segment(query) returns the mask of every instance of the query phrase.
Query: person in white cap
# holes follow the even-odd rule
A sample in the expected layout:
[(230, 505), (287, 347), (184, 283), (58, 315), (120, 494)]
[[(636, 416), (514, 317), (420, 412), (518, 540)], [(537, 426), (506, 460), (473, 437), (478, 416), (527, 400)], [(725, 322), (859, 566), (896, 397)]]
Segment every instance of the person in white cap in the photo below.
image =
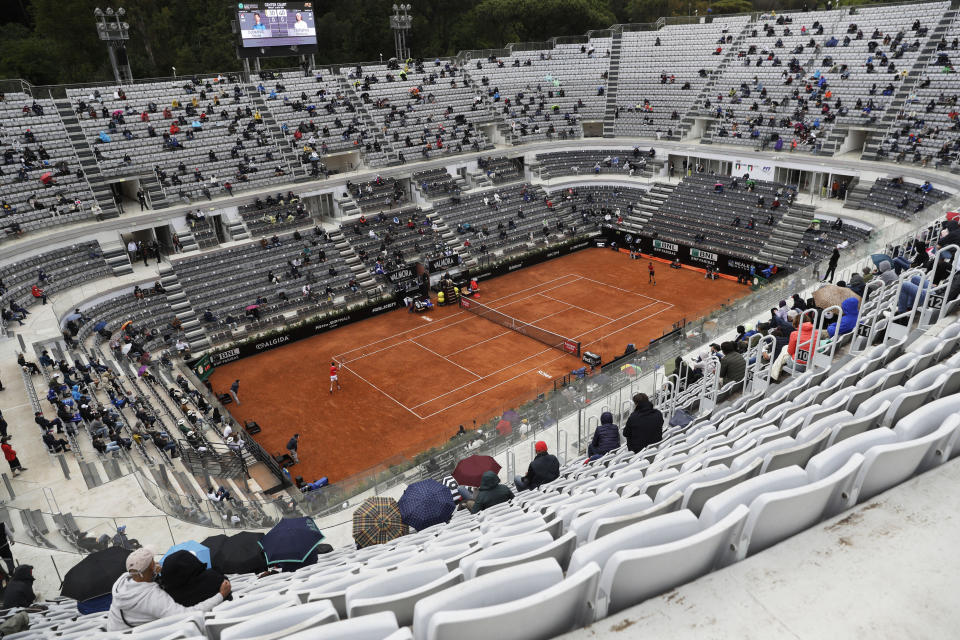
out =
[(112, 602), (109, 610), (107, 628), (111, 631), (123, 631), (167, 616), (194, 611), (208, 612), (226, 599), (232, 591), (229, 580), (224, 580), (217, 594), (191, 607), (184, 607), (173, 600), (154, 580), (160, 571), (160, 567), (154, 560), (154, 554), (150, 549), (143, 547), (132, 552), (126, 559), (126, 572), (117, 579), (112, 588)]

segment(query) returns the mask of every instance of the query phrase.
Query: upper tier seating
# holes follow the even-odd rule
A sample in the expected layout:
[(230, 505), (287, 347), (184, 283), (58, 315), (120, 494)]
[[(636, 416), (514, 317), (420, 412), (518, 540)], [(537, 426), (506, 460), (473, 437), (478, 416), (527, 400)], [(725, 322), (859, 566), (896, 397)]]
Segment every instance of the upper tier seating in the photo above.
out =
[(90, 211), (95, 200), (88, 184), (80, 171), (78, 159), (53, 101), (48, 98), (35, 99), (23, 93), (6, 93), (0, 103), (0, 153), (3, 157), (0, 173), (0, 204), (4, 233), (0, 238), (16, 234), (18, 229), (23, 232), (90, 218), (95, 215)]
[[(718, 46), (723, 54), (737, 37), (750, 17), (744, 16), (718, 18), (706, 24), (688, 25), (669, 25), (656, 31), (627, 31), (623, 33), (616, 104), (618, 109), (614, 130), (617, 135), (670, 136), (671, 130), (674, 138), (678, 137), (681, 120), (693, 106), (698, 94), (707, 82), (710, 74), (721, 63), (722, 55), (714, 55)], [(721, 37), (725, 44), (719, 44)]]
[(552, 49), (519, 51), (508, 57), (471, 59), (464, 70), (482, 93), (483, 102), (502, 120), (506, 121), (516, 144), (546, 138), (582, 137), (582, 121), (603, 119), (611, 38), (591, 38), (585, 44), (558, 44)]
[(362, 76), (351, 81), (379, 128), (384, 131), (395, 149), (403, 153), (405, 162), (462, 152), (478, 151), (492, 146), (477, 129), (477, 125), (488, 123), (492, 118), (487, 111), (477, 106), (473, 94), (455, 63), (436, 60), (431, 63), (411, 66), (369, 65), (362, 68)]
[(283, 158), (252, 97), (257, 92), (251, 87), (218, 76), (213, 78), (157, 82), (131, 85), (114, 91), (94, 89), (71, 89), (67, 92), (75, 102), (82, 127), (97, 155), (101, 171), (108, 176), (128, 176), (155, 173), (171, 199), (196, 199), (221, 193), (224, 184), (230, 182), (234, 190), (262, 187), (276, 182), (287, 173)]

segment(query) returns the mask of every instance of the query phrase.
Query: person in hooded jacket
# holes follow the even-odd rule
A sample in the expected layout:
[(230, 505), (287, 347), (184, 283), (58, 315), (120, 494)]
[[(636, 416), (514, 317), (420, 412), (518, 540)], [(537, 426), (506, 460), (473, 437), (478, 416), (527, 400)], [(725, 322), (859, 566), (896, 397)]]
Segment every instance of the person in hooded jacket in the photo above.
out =
[(856, 297), (852, 296), (843, 300), (841, 304), (842, 315), (838, 324), (836, 321), (827, 326), (827, 330), (828, 336), (833, 337), (849, 333), (856, 327), (859, 309), (859, 301)]
[(792, 299), (793, 303), (792, 309), (801, 312), (807, 308), (806, 304), (802, 298), (799, 294), (794, 294)]
[(13, 575), (4, 592), (3, 597), (3, 608), (7, 609), (15, 607), (28, 607), (33, 604), (36, 598), (32, 587), (34, 580), (32, 572), (32, 566), (27, 564), (21, 564), (14, 570)]
[(600, 457), (620, 446), (620, 439), (619, 426), (613, 423), (613, 416), (611, 412), (607, 411), (602, 413), (600, 417), (600, 422), (595, 431), (592, 439), (588, 446), (587, 452), (590, 459), (592, 460)]
[(663, 416), (659, 410), (655, 409), (646, 394), (638, 393), (633, 398), (635, 406), (634, 410), (629, 417), (623, 430), (623, 434), (626, 440), (628, 449), (633, 452), (638, 452), (648, 445), (658, 442), (662, 439)]
[(505, 485), (501, 483), (497, 474), (489, 470), (483, 473), (481, 477), (481, 481), (475, 498), (469, 508), (470, 512), (475, 514), (483, 510), (501, 503), (508, 501), (514, 497), (513, 492)]
[(862, 298), (863, 298), (866, 286), (865, 281), (860, 273), (853, 273), (847, 286), (850, 289), (856, 294)]
[(882, 260), (878, 265), (877, 277), (883, 281), (885, 286), (897, 281), (897, 276), (889, 260)]
[[(217, 594), (225, 578), (223, 574), (215, 570), (207, 568), (206, 564), (189, 551), (185, 550), (179, 550), (168, 556), (163, 560), (159, 582), (161, 587), (176, 603), (185, 607), (191, 607), (200, 603)], [(226, 599), (233, 599), (229, 595)]]
[(191, 607), (185, 607), (177, 603), (155, 580), (159, 572), (159, 567), (153, 558), (153, 552), (144, 546), (130, 553), (125, 564), (127, 571), (116, 580), (111, 590), (112, 600), (107, 619), (107, 631), (123, 631), (168, 616), (195, 611), (206, 612), (223, 602), (231, 591), (230, 581), (225, 580), (221, 583), (218, 593)]

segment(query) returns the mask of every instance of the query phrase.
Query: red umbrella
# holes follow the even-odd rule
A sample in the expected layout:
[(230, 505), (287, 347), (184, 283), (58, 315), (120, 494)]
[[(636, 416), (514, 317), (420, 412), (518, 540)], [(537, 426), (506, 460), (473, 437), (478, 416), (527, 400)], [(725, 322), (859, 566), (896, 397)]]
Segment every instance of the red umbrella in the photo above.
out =
[(43, 184), (48, 184), (51, 182), (52, 178), (52, 173), (50, 172), (46, 172), (41, 175), (40, 180)]
[(253, 304), (248, 306), (244, 309), (249, 310), (253, 310), (259, 308), (259, 305), (255, 304)]
[(460, 461), (453, 472), (453, 477), (459, 484), (474, 487), (479, 486), (481, 478), (484, 472), (489, 470), (497, 473), (501, 470), (501, 466), (492, 456), (486, 456), (474, 455)]

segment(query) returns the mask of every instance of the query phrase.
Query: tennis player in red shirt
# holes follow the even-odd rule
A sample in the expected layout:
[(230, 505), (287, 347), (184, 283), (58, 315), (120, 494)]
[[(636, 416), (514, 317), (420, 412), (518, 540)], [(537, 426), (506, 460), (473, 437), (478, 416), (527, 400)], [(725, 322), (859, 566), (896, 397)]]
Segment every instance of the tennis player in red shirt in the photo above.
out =
[(648, 271), (649, 275), (648, 279), (648, 283), (656, 284), (655, 273), (655, 268), (651, 260), (648, 264)]
[(338, 379), (338, 366), (335, 361), (331, 361), (330, 370), (330, 392), (332, 395), (333, 391), (334, 384), (336, 384), (337, 389), (340, 390), (341, 386)]

